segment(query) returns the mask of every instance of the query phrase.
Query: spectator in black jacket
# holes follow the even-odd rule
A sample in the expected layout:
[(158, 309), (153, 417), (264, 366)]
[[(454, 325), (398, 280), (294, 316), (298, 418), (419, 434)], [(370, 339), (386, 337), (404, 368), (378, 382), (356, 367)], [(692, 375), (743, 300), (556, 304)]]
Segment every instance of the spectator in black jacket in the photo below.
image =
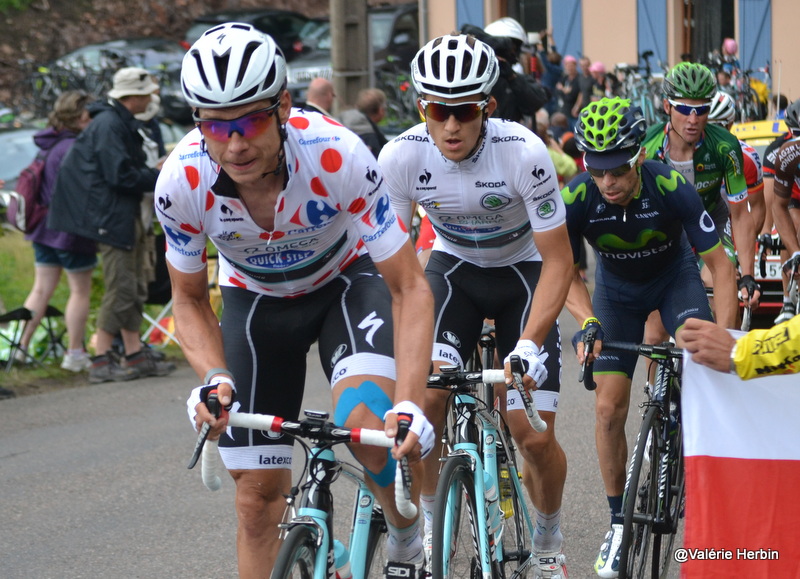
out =
[(506, 17), (487, 25), (486, 31), (471, 25), (463, 25), (462, 33), (473, 35), (493, 48), (499, 62), (500, 75), (491, 93), (497, 102), (497, 107), (491, 116), (524, 123), (530, 128), (532, 123), (524, 121), (524, 117), (534, 118), (536, 112), (550, 100), (552, 94), (532, 76), (519, 69), (519, 58), (523, 44), (526, 40), (526, 33), (520, 24), (511, 18)]
[(367, 146), (376, 158), (387, 141), (385, 136), (378, 125), (385, 116), (386, 112), (386, 96), (383, 90), (374, 88), (359, 90), (355, 108), (343, 111), (340, 115), (341, 122), (349, 129), (358, 135)]
[[(48, 218), (49, 227), (83, 236), (96, 241), (102, 258), (105, 292), (97, 318), (97, 341), (89, 377), (90, 382), (118, 381), (153, 375), (165, 375), (176, 368), (173, 364), (157, 360), (141, 344), (140, 335), (145, 289), (143, 231), (140, 215), (140, 205), (144, 192), (154, 190), (160, 167), (151, 169), (146, 164), (142, 138), (138, 131), (142, 123), (133, 116), (145, 111), (158, 86), (146, 69), (131, 67), (121, 69), (116, 73), (106, 102), (95, 103), (90, 112), (93, 121), (79, 136), (65, 157), (59, 172)], [(113, 338), (121, 333), (126, 355), (124, 361), (118, 361), (111, 351)]]

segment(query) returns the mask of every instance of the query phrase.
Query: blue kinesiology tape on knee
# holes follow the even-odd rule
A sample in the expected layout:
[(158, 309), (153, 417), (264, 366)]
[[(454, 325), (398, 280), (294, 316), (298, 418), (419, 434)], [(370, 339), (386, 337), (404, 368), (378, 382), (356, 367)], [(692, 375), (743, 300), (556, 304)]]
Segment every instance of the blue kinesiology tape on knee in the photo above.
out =
[[(392, 408), (392, 404), (387, 394), (375, 383), (369, 380), (364, 382), (360, 386), (346, 388), (339, 397), (334, 413), (334, 423), (338, 425), (343, 426), (355, 407), (362, 402), (375, 416), (382, 420), (385, 413)], [(391, 456), (390, 449), (387, 449), (387, 464), (379, 473), (375, 473), (365, 468), (365, 472), (383, 489), (393, 483), (396, 465), (396, 461)]]

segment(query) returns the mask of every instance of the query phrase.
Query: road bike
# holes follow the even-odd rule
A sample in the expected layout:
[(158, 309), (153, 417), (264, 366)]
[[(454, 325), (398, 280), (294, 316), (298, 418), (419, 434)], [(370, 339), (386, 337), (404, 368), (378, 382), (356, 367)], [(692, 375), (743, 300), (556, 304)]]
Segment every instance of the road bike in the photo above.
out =
[(653, 52), (648, 50), (639, 55), (644, 62), (643, 66), (622, 63), (615, 65), (615, 73), (621, 84), (620, 91), (621, 95), (630, 100), (632, 105), (640, 107), (648, 125), (656, 124), (663, 119), (662, 108), (662, 101), (663, 95), (660, 83), (654, 77), (649, 59), (653, 56)]
[[(604, 341), (601, 349), (632, 352), (648, 358), (657, 364), (654, 384), (645, 384), (646, 399), (641, 405), (643, 417), (627, 472), (623, 496), (624, 523), (620, 549), (619, 578), (665, 578), (671, 561), (674, 542), (680, 520), (683, 516), (685, 484), (681, 413), (681, 390), (682, 350), (669, 345), (654, 345)], [(592, 364), (584, 363), (579, 374), (588, 390), (593, 388)], [(594, 333), (589, 333), (583, 340), (585, 352), (591, 352), (594, 344)]]
[[(524, 496), (517, 466), (516, 448), (501, 414), (494, 404), (494, 383), (505, 383), (504, 370), (492, 370), (494, 358), (494, 339), (489, 333), (481, 337), (482, 369), (465, 371), (457, 366), (442, 366), (439, 374), (432, 374), (428, 380), (428, 387), (450, 391), (443, 441), (446, 450), (438, 480), (433, 518), (433, 533), (431, 571), (433, 579), (490, 577), (495, 578), (523, 578), (535, 564), (532, 542), (534, 527)], [(539, 432), (546, 430), (546, 423), (539, 417), (529, 393), (522, 387), (522, 364), (518, 357), (512, 356), (514, 380), (510, 387), (520, 392), (530, 424)]]
[[(338, 426), (328, 420), (328, 412), (304, 410), (305, 418), (296, 422), (269, 415), (230, 412), (228, 425), (287, 434), (298, 442), (305, 450), (305, 461), (300, 478), (303, 482), (293, 486), (286, 497), (287, 505), (284, 521), (280, 526), (282, 543), (271, 575), (272, 579), (281, 579), (299, 577), (305, 579), (334, 579), (338, 575), (347, 576), (347, 567), (353, 579), (365, 579), (369, 577), (383, 577), (384, 549), (387, 528), (382, 509), (365, 483), (362, 469), (336, 457), (332, 447), (344, 443), (356, 443), (388, 448), (395, 444), (395, 439), (386, 437), (384, 431)], [(351, 531), (346, 544), (334, 537), (334, 500), (331, 486), (342, 474), (355, 485)], [(205, 485), (213, 491), (221, 487), (220, 473), (224, 471), (218, 451), (218, 441), (207, 440), (203, 448), (202, 476)], [(410, 519), (416, 516), (416, 508), (410, 501), (410, 475), (404, 461), (398, 461), (395, 499), (399, 512)], [(398, 440), (402, 439), (409, 423), (400, 420)]]

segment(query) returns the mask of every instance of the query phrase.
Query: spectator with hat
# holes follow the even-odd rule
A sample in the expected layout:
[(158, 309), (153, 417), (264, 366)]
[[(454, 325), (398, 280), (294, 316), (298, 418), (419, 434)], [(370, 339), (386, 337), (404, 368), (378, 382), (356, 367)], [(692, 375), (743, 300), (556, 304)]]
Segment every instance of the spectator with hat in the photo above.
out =
[[(105, 291), (97, 317), (96, 356), (92, 358), (88, 381), (93, 383), (128, 380), (150, 375), (165, 375), (175, 369), (175, 365), (158, 359), (141, 345), (140, 334), (147, 280), (144, 274), (146, 252), (139, 206), (145, 192), (154, 190), (162, 160), (154, 169), (147, 166), (142, 137), (138, 131), (142, 123), (133, 116), (145, 112), (159, 86), (147, 70), (129, 66), (116, 72), (107, 101), (94, 103), (90, 109), (92, 121), (78, 137), (62, 163), (57, 179), (48, 220), (48, 227), (82, 236), (97, 242), (102, 261)], [(112, 341), (117, 334), (121, 334), (125, 356), (118, 358), (112, 351)]]

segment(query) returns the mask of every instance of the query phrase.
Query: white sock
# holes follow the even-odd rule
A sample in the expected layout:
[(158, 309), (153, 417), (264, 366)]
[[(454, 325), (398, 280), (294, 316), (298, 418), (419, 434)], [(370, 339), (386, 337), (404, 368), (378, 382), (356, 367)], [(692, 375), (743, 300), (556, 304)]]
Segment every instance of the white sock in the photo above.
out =
[(415, 563), (424, 559), (422, 547), (422, 538), (419, 531), (419, 519), (411, 525), (403, 529), (400, 529), (394, 526), (387, 521), (387, 536), (386, 551), (389, 561), (398, 562), (411, 562)]
[(424, 519), (424, 535), (432, 533), (432, 521), (435, 499), (435, 495), (423, 495), (420, 496), (420, 506)]
[(561, 514), (560, 509), (552, 514), (544, 514), (534, 508), (536, 521), (536, 525), (533, 542), (535, 552), (550, 552), (559, 551), (563, 540), (563, 536), (560, 529), (560, 520)]

